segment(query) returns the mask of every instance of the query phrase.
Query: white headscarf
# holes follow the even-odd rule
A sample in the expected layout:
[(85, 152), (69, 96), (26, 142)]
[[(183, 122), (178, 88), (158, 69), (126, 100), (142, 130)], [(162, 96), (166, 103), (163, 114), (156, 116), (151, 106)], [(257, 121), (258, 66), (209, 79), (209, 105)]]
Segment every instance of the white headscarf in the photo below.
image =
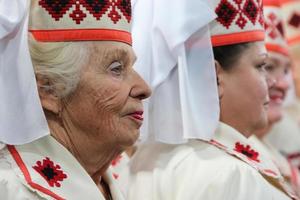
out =
[(0, 3), (0, 143), (11, 144), (22, 144), (27, 143), (46, 135), (50, 133), (47, 124), (38, 95), (36, 82), (28, 47), (27, 35), (28, 33), (28, 22), (29, 0), (1, 0)]
[(183, 143), (190, 139), (210, 139), (214, 133), (218, 123), (219, 117), (219, 104), (215, 69), (208, 25), (216, 16), (209, 6), (209, 0), (187, 0), (189, 1), (177, 0), (170, 1), (162, 0), (136, 0), (133, 4), (133, 47), (137, 55), (138, 60), (135, 65), (135, 69), (139, 72), (152, 88), (153, 93), (149, 100), (145, 102), (145, 119), (144, 124), (141, 130), (141, 141), (156, 141), (173, 144)]

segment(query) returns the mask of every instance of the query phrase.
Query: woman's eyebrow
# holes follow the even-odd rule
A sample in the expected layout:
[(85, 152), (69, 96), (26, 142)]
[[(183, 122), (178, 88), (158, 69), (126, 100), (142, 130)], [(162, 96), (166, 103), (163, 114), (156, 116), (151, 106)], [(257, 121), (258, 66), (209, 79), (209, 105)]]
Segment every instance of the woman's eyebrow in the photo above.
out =
[(264, 52), (265, 53), (260, 53), (259, 56), (267, 58), (269, 57), (268, 53)]

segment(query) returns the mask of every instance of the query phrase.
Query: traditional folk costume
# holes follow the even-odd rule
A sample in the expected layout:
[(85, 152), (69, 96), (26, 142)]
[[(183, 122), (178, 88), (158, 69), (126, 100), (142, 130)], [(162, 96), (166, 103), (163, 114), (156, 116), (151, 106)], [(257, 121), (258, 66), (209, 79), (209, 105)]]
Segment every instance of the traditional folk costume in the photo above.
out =
[[(265, 21), (266, 37), (266, 47), (268, 51), (274, 53), (279, 54), (286, 57), (290, 60), (288, 47), (285, 36), (285, 29), (283, 19), (283, 13), (280, 2), (279, 0), (263, 0)], [(299, 174), (297, 170), (280, 152), (280, 151), (267, 141), (265, 140), (260, 140), (255, 136), (253, 136), (249, 139), (258, 146), (260, 151), (264, 151), (266, 155), (268, 155), (271, 160), (273, 160), (276, 165), (281, 173), (290, 185), (296, 190), (300, 189), (300, 178)]]
[[(27, 41), (28, 27), (30, 33), (37, 42), (64, 42), (87, 41), (114, 41), (123, 42), (131, 45), (130, 23), (131, 19), (131, 6), (130, 1), (123, 1), (115, 0), (102, 2), (96, 1), (56, 1), (36, 0), (15, 2), (15, 1), (0, 1), (0, 42), (1, 58), (0, 67), (1, 71), (0, 76), (1, 80), (0, 129), (0, 199), (10, 200), (31, 199), (65, 199), (80, 200), (85, 199), (94, 200), (105, 199), (101, 192), (91, 178), (71, 153), (51, 136), (39, 100), (32, 64), (30, 58)], [(117, 186), (110, 167), (102, 178), (110, 189), (112, 199), (120, 200), (125, 199)]]
[[(293, 193), (285, 182), (278, 169), (271, 160), (262, 153), (257, 150), (256, 146), (235, 129), (223, 123), (217, 123), (216, 128), (215, 135), (208, 139), (183, 135), (181, 142), (174, 143), (172, 140), (159, 140), (153, 141), (153, 137), (157, 134), (150, 132), (152, 139), (140, 145), (136, 153), (130, 162), (129, 177), (129, 190), (127, 195), (127, 199), (132, 200), (142, 199), (149, 200), (184, 200), (182, 199), (233, 200), (274, 199), (279, 200), (298, 199)], [(213, 46), (220, 46), (247, 42), (264, 41), (264, 22), (262, 1), (256, 0), (243, 0), (239, 1), (233, 0), (215, 0), (213, 1), (207, 1), (211, 9), (217, 14), (217, 18), (210, 23), (211, 39)], [(211, 94), (209, 90), (195, 90), (194, 93), (199, 93), (203, 95)], [(198, 79), (207, 78), (208, 74), (197, 74)], [(205, 124), (201, 124), (201, 119), (197, 118), (199, 126), (205, 127)], [(206, 66), (200, 64), (195, 67), (199, 68)], [(198, 13), (202, 12), (202, 8), (198, 8)], [(154, 88), (153, 94), (155, 99), (156, 92)], [(214, 69), (214, 64), (209, 66)], [(172, 88), (176, 90), (176, 85)], [(159, 112), (164, 112), (163, 108)], [(178, 132), (173, 134), (178, 136)], [(161, 126), (156, 125), (158, 129)], [(219, 94), (215, 94), (217, 98)]]
[[(279, 123), (275, 124), (271, 131), (263, 140), (270, 144), (283, 154), (288, 160), (292, 167), (298, 169), (294, 174), (300, 173), (300, 118), (299, 111), (300, 113), (299, 100), (299, 83), (300, 61), (299, 57), (300, 53), (300, 1), (296, 0), (281, 0), (281, 8), (283, 12), (283, 25), (285, 29), (285, 36), (289, 46), (288, 47), (289, 53), (292, 60), (293, 65), (292, 70), (294, 78), (295, 83), (295, 87), (290, 91), (293, 93), (295, 89), (296, 93), (294, 96), (294, 100), (286, 106), (285, 111), (283, 118)], [(299, 178), (296, 180), (294, 176), (294, 180), (299, 184)]]

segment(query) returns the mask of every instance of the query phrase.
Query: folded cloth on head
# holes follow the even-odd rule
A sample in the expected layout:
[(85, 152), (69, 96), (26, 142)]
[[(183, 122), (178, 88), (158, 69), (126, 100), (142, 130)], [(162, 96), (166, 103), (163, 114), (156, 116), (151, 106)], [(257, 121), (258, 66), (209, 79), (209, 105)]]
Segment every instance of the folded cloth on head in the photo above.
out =
[(28, 19), (29, 1), (25, 0), (17, 0), (13, 1), (9, 0), (1, 0), (0, 3), (0, 142), (7, 144), (21, 144), (28, 143), (50, 133), (47, 124), (41, 105), (38, 94), (36, 82), (28, 46), (27, 36), (28, 32)]
[(150, 1), (146, 0), (136, 0), (133, 5), (133, 47), (138, 57), (135, 68), (150, 85), (153, 91), (152, 97), (145, 104), (145, 120), (141, 130), (141, 141), (157, 141), (174, 144), (179, 143), (183, 143), (190, 139), (210, 139), (214, 132), (217, 126), (219, 117), (219, 105), (215, 71), (212, 49), (208, 25), (215, 17), (215, 13), (210, 8), (208, 0), (193, 0), (187, 1), (177, 0), (171, 1), (154, 0)]

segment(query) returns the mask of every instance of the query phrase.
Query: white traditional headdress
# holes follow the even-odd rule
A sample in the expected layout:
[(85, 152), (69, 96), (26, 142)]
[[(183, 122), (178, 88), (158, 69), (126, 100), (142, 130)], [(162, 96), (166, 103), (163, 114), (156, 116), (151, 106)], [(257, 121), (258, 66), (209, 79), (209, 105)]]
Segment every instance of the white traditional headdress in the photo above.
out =
[[(102, 1), (92, 0), (88, 1), (76, 0), (69, 1), (25, 0), (1, 0), (0, 5), (0, 92), (1, 96), (0, 101), (0, 142), (8, 144), (20, 144), (27, 143), (46, 135), (50, 133), (47, 124), (38, 96), (36, 83), (28, 48), (27, 40), (28, 30), (35, 40), (42, 42), (100, 41), (117, 41), (126, 43), (131, 45), (132, 41), (130, 30), (131, 28), (131, 4), (130, 0), (118, 0)], [(31, 11), (28, 18), (28, 9)]]
[(38, 95), (35, 77), (28, 48), (27, 40), (28, 30), (28, 14), (29, 2), (25, 0), (19, 0), (15, 1), (7, 0), (2, 0), (0, 3), (0, 92), (1, 96), (0, 101), (0, 142), (8, 144), (21, 144), (30, 142), (38, 138), (49, 134), (47, 123), (41, 107)]
[(288, 47), (285, 36), (286, 33), (283, 22), (282, 10), (280, 2), (280, 0), (265, 0), (263, 1), (264, 5), (265, 24), (266, 36), (266, 47), (268, 51), (274, 52), (287, 56), (289, 55), (288, 51)]
[(154, 0), (137, 0), (133, 5), (133, 46), (138, 58), (135, 68), (151, 86), (153, 91), (152, 95), (145, 105), (145, 121), (141, 131), (141, 137), (142, 141), (157, 141), (167, 143), (183, 143), (190, 139), (210, 139), (214, 133), (218, 123), (219, 117), (219, 105), (214, 62), (208, 25), (215, 17), (214, 11), (209, 8), (209, 0), (191, 0), (187, 1), (177, 0), (170, 1)]
[(247, 42), (263, 41), (265, 37), (263, 9), (263, 5), (262, 0), (212, 0), (211, 3), (214, 10), (217, 15), (217, 19), (210, 24), (212, 39), (213, 46), (220, 46), (229, 45)]

